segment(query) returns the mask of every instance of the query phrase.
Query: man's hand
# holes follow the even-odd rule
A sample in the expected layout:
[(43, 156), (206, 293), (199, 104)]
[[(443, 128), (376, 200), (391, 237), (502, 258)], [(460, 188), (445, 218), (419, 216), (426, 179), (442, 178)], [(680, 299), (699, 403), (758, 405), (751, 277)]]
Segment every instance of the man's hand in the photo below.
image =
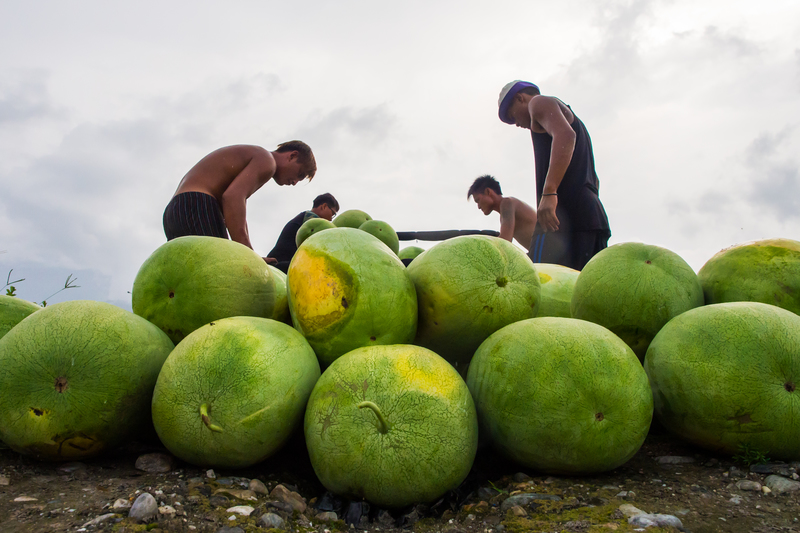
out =
[(278, 262), (276, 258), (268, 257), (263, 257), (264, 261), (268, 264), (277, 264)]
[(546, 231), (557, 231), (559, 227), (559, 221), (556, 215), (556, 209), (558, 202), (557, 195), (546, 195), (548, 196), (543, 196), (539, 204), (537, 213), (538, 219), (538, 224)]

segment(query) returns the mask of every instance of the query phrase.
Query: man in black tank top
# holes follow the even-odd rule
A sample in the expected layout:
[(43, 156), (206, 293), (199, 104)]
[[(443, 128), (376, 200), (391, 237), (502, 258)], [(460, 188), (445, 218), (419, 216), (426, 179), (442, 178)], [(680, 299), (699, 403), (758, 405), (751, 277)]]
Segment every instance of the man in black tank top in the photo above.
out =
[(517, 80), (506, 85), (499, 95), (499, 117), (503, 122), (530, 130), (534, 147), (538, 211), (536, 226), (528, 255), (536, 263), (555, 263), (579, 270), (598, 252), (606, 247), (610, 236), (610, 228), (604, 208), (598, 197), (599, 182), (595, 169), (591, 139), (582, 121), (572, 112), (571, 108), (556, 98), (541, 95), (537, 86), (531, 83)]
[(338, 201), (329, 193), (325, 193), (315, 197), (311, 210), (301, 212), (285, 225), (275, 245), (268, 255), (268, 259), (276, 259), (274, 266), (287, 273), (290, 262), (297, 250), (296, 239), (297, 232), (304, 222), (311, 218), (321, 218), (331, 221), (336, 215), (339, 209)]

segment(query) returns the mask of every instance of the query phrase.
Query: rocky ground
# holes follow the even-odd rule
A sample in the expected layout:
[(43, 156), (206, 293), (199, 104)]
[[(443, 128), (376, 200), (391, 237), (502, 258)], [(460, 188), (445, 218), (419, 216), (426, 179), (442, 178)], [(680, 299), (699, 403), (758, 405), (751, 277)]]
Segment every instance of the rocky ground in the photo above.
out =
[(749, 465), (704, 453), (654, 429), (637, 455), (624, 466), (603, 475), (584, 477), (543, 476), (498, 458), (490, 449), (481, 450), (466, 482), (434, 504), (395, 510), (379, 509), (360, 502), (342, 500), (325, 491), (314, 476), (302, 440), (295, 440), (273, 458), (255, 467), (239, 471), (209, 471), (177, 461), (159, 446), (133, 443), (94, 461), (59, 464), (40, 463), (5, 449), (0, 450), (0, 529), (3, 533), (80, 531), (95, 532), (165, 531), (227, 533), (274, 530), (328, 533), (347, 531), (479, 532), (484, 533), (528, 531), (579, 532), (641, 531), (746, 532), (800, 531), (800, 499), (799, 463)]

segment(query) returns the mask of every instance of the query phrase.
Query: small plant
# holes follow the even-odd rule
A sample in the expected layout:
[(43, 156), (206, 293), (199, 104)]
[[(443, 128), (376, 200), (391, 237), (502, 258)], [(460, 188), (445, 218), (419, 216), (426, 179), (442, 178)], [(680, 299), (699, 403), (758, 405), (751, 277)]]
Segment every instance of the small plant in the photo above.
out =
[(733, 456), (732, 459), (736, 462), (748, 466), (755, 464), (763, 464), (768, 463), (771, 459), (765, 454), (769, 452), (763, 452), (752, 447), (746, 443), (741, 443), (738, 447), (739, 453)]
[(498, 488), (492, 481), (489, 481), (489, 483), (493, 489), (499, 493), (504, 494), (508, 494), (508, 492), (509, 491)]
[[(75, 285), (77, 278), (73, 278), (72, 274), (69, 274), (63, 287), (43, 300), (39, 305), (43, 307), (47, 306), (47, 300), (58, 294), (64, 290), (74, 288), (78, 288), (81, 286)], [(16, 280), (11, 281), (11, 275), (14, 269), (10, 269), (8, 274), (6, 283), (2, 289), (6, 289), (6, 296), (16, 296), (16, 288), (13, 284), (25, 281), (25, 278), (21, 278)]]

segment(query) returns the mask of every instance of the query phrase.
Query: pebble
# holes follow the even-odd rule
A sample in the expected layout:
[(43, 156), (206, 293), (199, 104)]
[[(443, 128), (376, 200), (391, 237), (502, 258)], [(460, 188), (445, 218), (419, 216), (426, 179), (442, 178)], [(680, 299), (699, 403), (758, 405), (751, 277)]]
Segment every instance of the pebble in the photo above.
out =
[(140, 522), (148, 522), (158, 514), (158, 506), (154, 497), (150, 494), (145, 492), (138, 496), (131, 507), (128, 516), (133, 519)]
[(532, 479), (530, 476), (524, 473), (520, 472), (518, 472), (513, 476), (513, 480), (518, 483), (521, 483), (529, 481)]
[(535, 501), (561, 501), (561, 497), (549, 494), (528, 493), (524, 493), (508, 497), (501, 505), (501, 512), (505, 513), (509, 509), (514, 506), (525, 506)]
[(209, 498), (209, 504), (213, 507), (226, 507), (230, 504), (230, 499), (223, 495), (214, 495)]
[(169, 505), (163, 505), (165, 506), (160, 506), (158, 509), (159, 514), (162, 515), (170, 517), (175, 516), (176, 512), (175, 508)]
[(637, 515), (644, 514), (648, 514), (642, 510), (630, 504), (624, 504), (619, 506), (619, 510), (625, 517), (629, 518)]
[(738, 505), (742, 503), (742, 500), (740, 496), (734, 496), (728, 500), (730, 501), (728, 502)]
[(787, 492), (791, 492), (800, 490), (800, 482), (796, 481), (774, 474), (767, 477), (764, 482), (765, 485), (777, 494)]
[(736, 487), (741, 490), (757, 492), (761, 490), (762, 485), (758, 482), (747, 480), (741, 480), (736, 483)]
[(112, 509), (117, 510), (123, 510), (130, 509), (132, 504), (129, 500), (120, 498), (115, 501), (112, 505)]
[(622, 498), (631, 498), (635, 497), (636, 493), (632, 491), (621, 491), (615, 495), (617, 496), (615, 497)]
[(25, 496), (20, 496), (16, 498), (15, 497), (14, 502), (29, 502), (38, 501), (38, 499), (33, 497)]
[(234, 489), (222, 488), (216, 490), (213, 494), (226, 494), (238, 499), (246, 501), (257, 501), (257, 496), (255, 492), (251, 490), (247, 489)]
[(216, 475), (213, 469), (210, 469), (206, 471), (206, 477), (212, 479), (216, 479)]
[(330, 522), (338, 520), (337, 513), (330, 511), (327, 511), (320, 513), (316, 516), (317, 520), (325, 522)]
[(0, 476), (0, 486), (6, 486), (10, 485), (10, 480), (8, 477), (4, 476)]
[(749, 470), (752, 472), (762, 474), (775, 474), (790, 478), (793, 472), (787, 464), (779, 463), (768, 463), (766, 464), (755, 464), (750, 466)]
[(169, 472), (174, 468), (175, 460), (171, 455), (162, 453), (150, 453), (138, 457), (135, 463), (135, 468), (138, 470), (150, 473), (165, 473)]
[(84, 463), (78, 462), (68, 462), (70, 463), (65, 463), (59, 466), (57, 469), (58, 472), (64, 474), (70, 474), (74, 473), (78, 471), (85, 470), (89, 467)]
[(660, 464), (685, 464), (697, 462), (693, 457), (681, 456), (660, 456), (656, 457), (656, 461)]
[(769, 487), (765, 486), (762, 485), (761, 491), (763, 492), (761, 493), (768, 494), (772, 492), (772, 491)]
[(672, 515), (658, 514), (651, 514), (643, 513), (629, 518), (628, 523), (635, 527), (672, 527), (683, 531), (683, 525), (680, 519)]
[(85, 528), (98, 525), (104, 522), (117, 516), (115, 513), (108, 513), (95, 518), (83, 524), (80, 528)]
[(244, 516), (250, 516), (255, 509), (251, 506), (236, 506), (226, 509), (226, 512), (232, 513)]
[(217, 533), (245, 533), (243, 529), (237, 526), (232, 526), (234, 527), (224, 527), (218, 530)]
[(276, 514), (272, 513), (266, 513), (260, 517), (259, 521), (259, 525), (268, 528), (283, 529), (285, 522), (283, 518)]
[(269, 497), (282, 502), (291, 505), (293, 509), (301, 513), (305, 512), (307, 505), (305, 499), (299, 494), (288, 489), (284, 485), (279, 484), (270, 492)]
[(264, 483), (260, 480), (256, 479), (251, 479), (248, 485), (248, 489), (258, 494), (262, 494), (267, 495), (269, 491)]
[(518, 505), (514, 505), (509, 509), (514, 516), (523, 517), (527, 516), (527, 513), (524, 508)]

